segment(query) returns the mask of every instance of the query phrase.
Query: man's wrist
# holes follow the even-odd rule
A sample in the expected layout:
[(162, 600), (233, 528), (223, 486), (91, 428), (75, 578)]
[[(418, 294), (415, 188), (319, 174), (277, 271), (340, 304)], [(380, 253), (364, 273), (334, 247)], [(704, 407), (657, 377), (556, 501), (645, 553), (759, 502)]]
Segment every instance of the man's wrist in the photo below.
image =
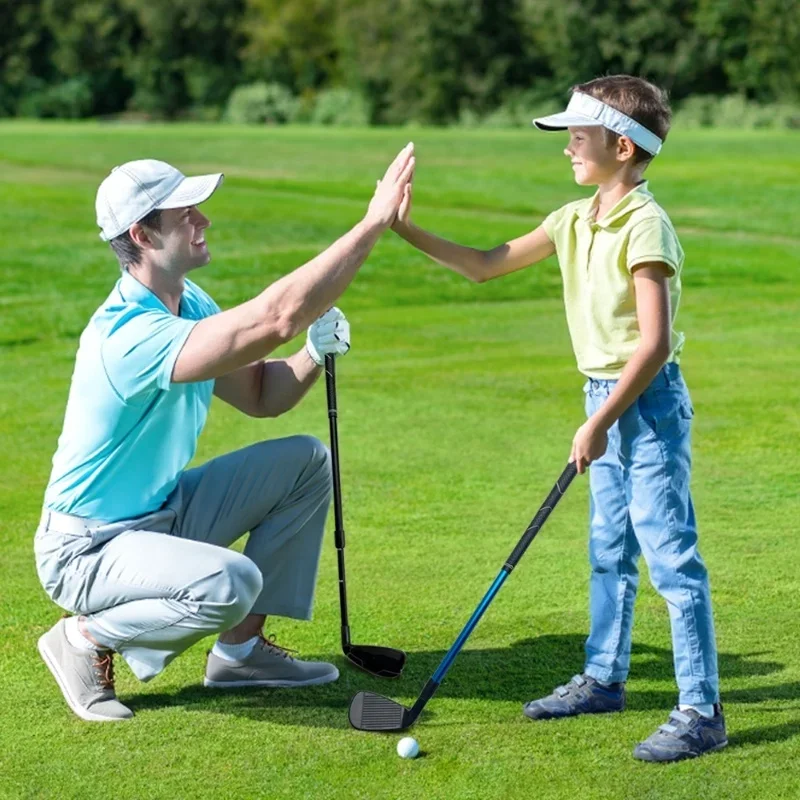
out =
[(318, 362), (312, 353), (311, 349), (307, 341), (303, 348), (303, 351), (308, 361), (316, 368), (322, 368), (324, 365), (324, 354), (322, 357), (322, 363)]
[(361, 236), (377, 239), (390, 227), (390, 223), (387, 223), (382, 220), (378, 220), (372, 217), (367, 213), (361, 221), (356, 225), (356, 229)]

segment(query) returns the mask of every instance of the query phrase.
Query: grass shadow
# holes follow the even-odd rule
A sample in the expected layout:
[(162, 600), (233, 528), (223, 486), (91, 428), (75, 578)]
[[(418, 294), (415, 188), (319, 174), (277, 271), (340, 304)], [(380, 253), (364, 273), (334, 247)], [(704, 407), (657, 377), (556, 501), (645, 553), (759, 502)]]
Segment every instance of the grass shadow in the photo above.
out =
[[(145, 693), (121, 698), (135, 711), (175, 708), (192, 711), (239, 715), (279, 724), (346, 729), (348, 725), (347, 711), (351, 697), (361, 689), (384, 694), (407, 704), (411, 704), (444, 656), (445, 651), (422, 651), (409, 654), (406, 670), (401, 678), (389, 681), (378, 679), (357, 670), (341, 655), (333, 659), (342, 675), (334, 684), (296, 689), (255, 689), (210, 690), (198, 685), (187, 686), (174, 693)], [(506, 648), (472, 649), (463, 650), (436, 694), (442, 697), (521, 703), (546, 693), (582, 669), (584, 635), (566, 634), (524, 639)], [(632, 655), (632, 674), (638, 680), (670, 682), (669, 689), (633, 691), (628, 697), (631, 710), (669, 710), (676, 700), (672, 654), (669, 649), (634, 644)], [(762, 658), (764, 653), (740, 654), (720, 653), (720, 671), (727, 679), (773, 674), (782, 670), (783, 664)], [(757, 703), (769, 700), (800, 699), (800, 683), (725, 692), (726, 703)], [(428, 720), (436, 717), (435, 700), (423, 713)], [(792, 725), (777, 727), (794, 736)], [(331, 660), (328, 654), (307, 657)]]

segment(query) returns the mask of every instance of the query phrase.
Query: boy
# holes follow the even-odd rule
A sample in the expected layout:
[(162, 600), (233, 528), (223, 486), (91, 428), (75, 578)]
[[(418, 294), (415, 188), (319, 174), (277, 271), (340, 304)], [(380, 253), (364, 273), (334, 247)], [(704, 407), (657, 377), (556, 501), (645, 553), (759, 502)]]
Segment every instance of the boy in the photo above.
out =
[(598, 187), (594, 197), (573, 202), (550, 214), (535, 231), (487, 251), (463, 247), (431, 235), (410, 223), (411, 185), (407, 187), (393, 230), (433, 259), (478, 283), (527, 267), (556, 253), (562, 272), (567, 319), (579, 370), (585, 375), (587, 421), (575, 434), (570, 457), (582, 474), (591, 463), (590, 478), (590, 592), (591, 624), (584, 671), (548, 696), (528, 703), (523, 713), (535, 720), (623, 710), (629, 665), (634, 602), (638, 583), (637, 557), (643, 552), (655, 588), (667, 601), (670, 614), (679, 703), (667, 722), (633, 751), (636, 758), (647, 761), (672, 761), (697, 756), (727, 745), (724, 717), (719, 701), (716, 646), (707, 573), (697, 548), (695, 517), (689, 490), (691, 402), (678, 365), (684, 337), (672, 328), (680, 297), (683, 252), (668, 216), (656, 203), (642, 176), (669, 131), (671, 113), (663, 91), (642, 79), (618, 74), (575, 86), (566, 112), (533, 121), (540, 130), (569, 130), (568, 155), (577, 185)]

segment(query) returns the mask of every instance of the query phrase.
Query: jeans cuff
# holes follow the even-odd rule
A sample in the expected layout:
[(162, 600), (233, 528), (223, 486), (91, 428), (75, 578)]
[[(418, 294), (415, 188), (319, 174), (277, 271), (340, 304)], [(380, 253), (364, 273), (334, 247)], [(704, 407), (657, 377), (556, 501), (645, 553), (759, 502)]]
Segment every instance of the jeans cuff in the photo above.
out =
[(715, 704), (720, 702), (720, 698), (719, 691), (713, 687), (707, 687), (704, 689), (698, 689), (690, 691), (679, 691), (679, 703), (683, 705), (690, 705)]
[(625, 682), (627, 678), (627, 672), (618, 670), (616, 672), (608, 668), (587, 663), (584, 668), (584, 674), (602, 683), (614, 683)]

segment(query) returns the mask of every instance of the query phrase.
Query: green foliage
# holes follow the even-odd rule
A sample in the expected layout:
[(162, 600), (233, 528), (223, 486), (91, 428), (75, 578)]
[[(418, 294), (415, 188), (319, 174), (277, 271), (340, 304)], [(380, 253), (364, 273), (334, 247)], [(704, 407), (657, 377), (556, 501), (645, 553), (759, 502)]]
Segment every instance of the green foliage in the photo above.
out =
[(336, 15), (336, 0), (246, 0), (241, 29), (246, 41), (243, 51), (243, 68), (247, 77), (283, 83), (298, 94), (316, 90), (338, 79), (339, 48), (335, 39)]
[(25, 117), (74, 119), (87, 116), (92, 106), (93, 97), (91, 89), (87, 81), (82, 78), (72, 78), (62, 83), (46, 86), (25, 94), (18, 104), (18, 115)]
[[(740, 95), (759, 104), (800, 102), (800, 0), (471, 0), (397, 0), (392, 4), (353, 0), (20, 0), (0, 4), (0, 116), (15, 114), (26, 95), (76, 79), (90, 89), (91, 103), (66, 104), (88, 115), (109, 115), (128, 111), (159, 118), (217, 119), (235, 87), (258, 83), (282, 85), (301, 100), (295, 118), (310, 122), (320, 93), (342, 89), (364, 99), (365, 106), (337, 94), (321, 99), (322, 119), (391, 124), (421, 123), (519, 126), (531, 107), (564, 102), (570, 86), (602, 74), (625, 72), (642, 75), (667, 89), (676, 103), (694, 95)], [(41, 95), (24, 106), (42, 105)]]
[(298, 102), (287, 88), (277, 83), (265, 83), (261, 82), (236, 88), (231, 95), (224, 116), (225, 121), (240, 124), (285, 124), (293, 119), (297, 110)]
[(342, 88), (325, 90), (317, 95), (310, 121), (315, 124), (345, 126), (363, 126), (370, 123), (370, 113), (366, 101), (360, 93)]
[(441, 124), (455, 119), (465, 106), (481, 115), (496, 106), (500, 97), (509, 89), (528, 87), (545, 65), (532, 53), (523, 37), (517, 0), (402, 0), (392, 4), (368, 4), (358, 0), (342, 0), (339, 20), (343, 65), (349, 84), (359, 86), (375, 111), (377, 121), (398, 124), (414, 121)]
[(81, 107), (81, 115), (99, 115), (115, 113), (126, 106), (134, 90), (134, 84), (127, 74), (131, 44), (136, 33), (136, 16), (123, 4), (123, 0), (78, 0), (68, 3), (57, 0), (44, 0), (42, 7), (43, 19), (53, 38), (52, 62), (62, 77), (78, 81), (89, 90), (90, 102)]
[(243, 9), (243, 0), (169, 0), (168, 4), (160, 0), (120, 0), (126, 9), (135, 16), (136, 31), (125, 60), (125, 72), (136, 87), (129, 107), (158, 116), (173, 118), (189, 106), (213, 104), (222, 105), (238, 82), (239, 64), (238, 52), (243, 42), (239, 26)]
[(753, 128), (800, 128), (800, 105), (771, 103), (764, 105), (749, 101), (741, 95), (731, 95), (720, 97), (709, 95), (696, 95), (685, 100), (675, 115), (675, 126), (687, 128), (708, 127), (755, 129)]

